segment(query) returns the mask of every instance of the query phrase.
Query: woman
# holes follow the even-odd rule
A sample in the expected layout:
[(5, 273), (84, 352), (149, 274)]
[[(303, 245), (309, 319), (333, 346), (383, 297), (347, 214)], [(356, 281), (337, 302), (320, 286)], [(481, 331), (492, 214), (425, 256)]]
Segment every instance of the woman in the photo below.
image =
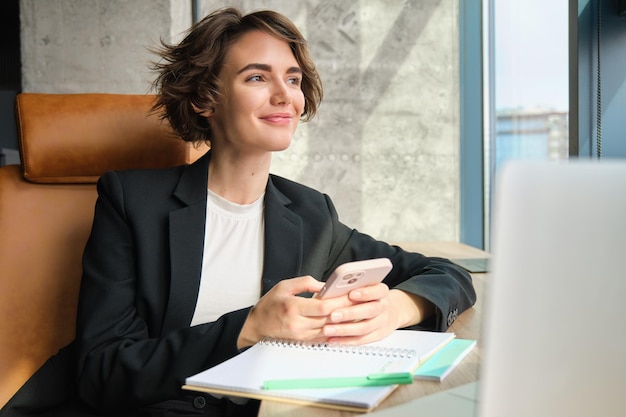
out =
[[(416, 326), (443, 332), (451, 323), (447, 319), (452, 312), (462, 312), (473, 304), (476, 298), (469, 275), (446, 260), (406, 252), (353, 230), (340, 223), (331, 200), (324, 194), (269, 173), (272, 153), (288, 148), (299, 121), (314, 117), (322, 96), (321, 83), (301, 34), (286, 17), (266, 10), (243, 16), (234, 8), (215, 11), (193, 27), (179, 45), (163, 45), (155, 84), (160, 95), (156, 107), (185, 141), (210, 142), (211, 150), (193, 164), (170, 169), (111, 172), (100, 178), (93, 229), (84, 254), (84, 272), (79, 305), (77, 345), (79, 354), (78, 382), (81, 399), (97, 409), (162, 413), (164, 409), (218, 415), (255, 413), (258, 403), (251, 401), (239, 406), (230, 400), (187, 393), (180, 389), (186, 377), (226, 360), (266, 336), (303, 340), (359, 344), (381, 339), (397, 328)], [(323, 300), (299, 295), (317, 293), (330, 273), (343, 262), (387, 256), (394, 267), (383, 283), (352, 291), (349, 295)]]

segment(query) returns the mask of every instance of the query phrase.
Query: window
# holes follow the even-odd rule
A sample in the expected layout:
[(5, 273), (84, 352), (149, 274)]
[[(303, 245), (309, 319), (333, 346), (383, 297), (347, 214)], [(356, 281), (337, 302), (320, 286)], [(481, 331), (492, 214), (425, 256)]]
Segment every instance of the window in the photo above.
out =
[(568, 99), (568, 0), (525, 0), (485, 0), (489, 24), (484, 25), (485, 31), (482, 35), (487, 36), (485, 59), (485, 67), (491, 70), (486, 72), (487, 98), (484, 108), (489, 128), (486, 132), (484, 145), (485, 175), (485, 199), (486, 249), (489, 245), (489, 232), (490, 208), (500, 171), (507, 161), (519, 159), (559, 160), (568, 158), (568, 132), (569, 128)]

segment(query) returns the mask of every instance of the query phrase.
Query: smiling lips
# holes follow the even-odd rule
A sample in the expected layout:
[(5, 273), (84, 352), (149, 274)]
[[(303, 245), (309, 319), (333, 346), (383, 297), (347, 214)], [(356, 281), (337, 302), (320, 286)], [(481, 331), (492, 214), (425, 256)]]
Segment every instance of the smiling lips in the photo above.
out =
[(275, 114), (272, 114), (262, 117), (262, 119), (271, 123), (276, 124), (287, 125), (291, 123), (292, 119), (292, 118), (291, 114), (287, 113), (279, 113)]

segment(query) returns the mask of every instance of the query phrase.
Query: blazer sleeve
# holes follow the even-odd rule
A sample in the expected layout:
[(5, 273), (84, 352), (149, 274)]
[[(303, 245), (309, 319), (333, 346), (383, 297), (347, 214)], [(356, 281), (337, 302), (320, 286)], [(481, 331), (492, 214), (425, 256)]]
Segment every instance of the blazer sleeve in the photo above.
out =
[[(117, 410), (128, 409), (179, 397), (186, 377), (221, 362), (238, 353), (236, 345), (238, 334), (248, 314), (248, 308), (226, 314), (214, 322), (191, 327), (183, 327), (161, 334), (164, 309), (159, 300), (167, 300), (166, 281), (145, 272), (145, 265), (139, 265), (137, 259), (137, 233), (132, 229), (136, 226), (129, 222), (124, 190), (117, 176), (111, 173), (102, 177), (98, 185), (98, 194), (92, 231), (85, 248), (83, 260), (83, 274), (80, 292), (77, 322), (77, 349), (78, 363), (77, 372), (79, 395), (83, 401), (101, 410)], [(165, 248), (162, 253), (155, 253), (153, 263), (166, 262)], [(147, 285), (147, 280), (154, 280), (154, 286)], [(144, 237), (154, 239), (159, 233)]]

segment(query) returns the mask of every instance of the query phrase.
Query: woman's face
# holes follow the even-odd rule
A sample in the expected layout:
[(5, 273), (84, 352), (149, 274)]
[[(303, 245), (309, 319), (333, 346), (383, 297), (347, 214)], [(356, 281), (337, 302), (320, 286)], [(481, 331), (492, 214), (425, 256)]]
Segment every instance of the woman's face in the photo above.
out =
[(219, 76), (222, 95), (218, 104), (214, 111), (206, 112), (214, 134), (212, 141), (214, 147), (231, 147), (239, 153), (282, 151), (289, 146), (304, 108), (304, 95), (301, 89), (301, 70), (287, 42), (278, 39), (261, 31), (253, 31), (244, 35), (231, 46)]

